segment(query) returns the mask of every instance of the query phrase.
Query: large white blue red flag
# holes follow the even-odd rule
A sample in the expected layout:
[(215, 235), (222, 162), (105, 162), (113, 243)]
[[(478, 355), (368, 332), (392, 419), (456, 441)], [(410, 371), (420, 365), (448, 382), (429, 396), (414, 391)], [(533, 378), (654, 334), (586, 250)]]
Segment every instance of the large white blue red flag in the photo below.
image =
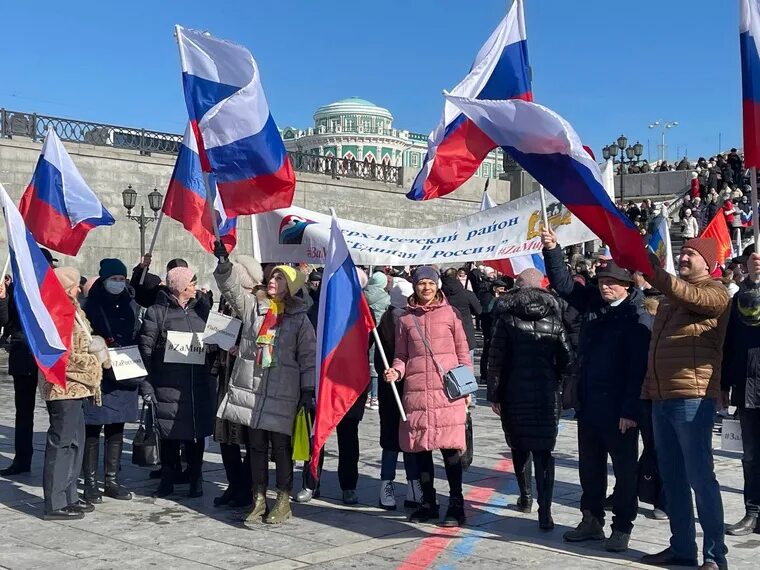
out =
[(272, 117), (263, 89), (257, 64), (249, 51), (244, 47), (212, 37), (206, 33), (177, 26), (185, 98), (191, 125), (197, 141), (197, 149), (203, 171), (214, 173), (226, 213), (231, 216), (253, 214), (291, 206), (295, 187), (295, 176), (278, 129)]
[[(335, 217), (333, 216), (320, 293), (317, 332), (317, 404), (313, 430), (312, 457), (316, 458), (333, 430), (369, 384), (369, 335), (375, 326), (371, 311), (363, 294), (356, 269)], [(312, 474), (316, 477), (318, 461), (314, 460), (311, 464)]]
[[(468, 75), (450, 92), (454, 95), (484, 100), (493, 99), (518, 99), (533, 101), (527, 50), (527, 39), (522, 0), (514, 0), (510, 10), (480, 50)], [(476, 171), (485, 157), (497, 146), (450, 102), (445, 101), (443, 116), (438, 126), (429, 136), (427, 155), (407, 197), (413, 200), (427, 200), (443, 196), (455, 190), (470, 178)]]
[(66, 387), (66, 368), (72, 336), (75, 313), (74, 307), (30, 232), (26, 228), (20, 213), (0, 183), (0, 199), (5, 217), (11, 265), (14, 280), (13, 296), (22, 329), (40, 371), (47, 381), (62, 387)]
[(511, 157), (561, 202), (593, 232), (610, 247), (613, 257), (619, 265), (648, 274), (651, 269), (642, 236), (631, 220), (616, 208), (604, 187), (599, 167), (583, 146), (576, 132), (566, 120), (546, 107), (530, 102), (517, 100), (483, 101), (447, 95), (447, 99), (453, 103), (491, 139), (509, 153)]
[(760, 51), (758, 43), (760, 39), (760, 2), (756, 0), (740, 0), (740, 42), (742, 77), (743, 121), (744, 151), (744, 161), (747, 168), (760, 168)]
[[(178, 155), (163, 205), (164, 214), (182, 223), (183, 227), (193, 235), (207, 252), (213, 252), (215, 235), (211, 219), (211, 213), (207, 203), (207, 190), (195, 139), (190, 125), (188, 125)], [(236, 217), (227, 215), (220, 195), (216, 188), (215, 178), (214, 174), (208, 174), (209, 182), (209, 189), (211, 193), (215, 219), (213, 223), (217, 225), (221, 240), (229, 252), (236, 246)]]
[(53, 128), (49, 127), (40, 155), (31, 181), (21, 199), (19, 210), (36, 241), (48, 248), (67, 255), (76, 256), (90, 230), (98, 226), (113, 225), (115, 220), (83, 179)]

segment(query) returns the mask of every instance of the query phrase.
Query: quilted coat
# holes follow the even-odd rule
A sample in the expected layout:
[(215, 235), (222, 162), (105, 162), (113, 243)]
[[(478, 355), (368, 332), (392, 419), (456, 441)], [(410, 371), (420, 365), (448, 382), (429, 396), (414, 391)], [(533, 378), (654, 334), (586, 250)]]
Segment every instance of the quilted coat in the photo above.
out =
[(414, 319), (418, 319), (420, 329), (428, 340), (437, 361), (444, 372), (460, 365), (471, 365), (467, 340), (459, 314), (444, 299), (427, 306), (418, 306), (412, 301), (400, 318), (396, 335), (395, 356), (392, 367), (399, 371), (405, 380), (403, 402), (408, 421), (401, 424), (399, 438), (400, 448), (407, 453), (441, 449), (453, 449), (462, 451), (466, 450), (465, 437), (466, 406), (465, 399), (450, 401), (445, 393), (443, 379), (423, 341)]

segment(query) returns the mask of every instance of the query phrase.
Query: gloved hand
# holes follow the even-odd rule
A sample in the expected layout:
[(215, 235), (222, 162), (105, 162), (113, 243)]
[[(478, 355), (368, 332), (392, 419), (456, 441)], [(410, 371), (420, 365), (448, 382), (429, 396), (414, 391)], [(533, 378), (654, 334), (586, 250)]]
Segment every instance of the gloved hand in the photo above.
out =
[(150, 405), (155, 403), (155, 398), (153, 393), (146, 393), (148, 394), (143, 394), (142, 397), (144, 402)]
[(228, 252), (225, 246), (221, 241), (217, 240), (214, 244), (214, 248), (213, 253), (216, 258), (221, 262), (226, 262), (228, 258)]
[(297, 407), (299, 408), (303, 407), (307, 410), (314, 410), (315, 406), (314, 397), (315, 395), (313, 391), (302, 391), (299, 402)]
[(111, 363), (107, 345), (104, 339), (99, 336), (93, 336), (88, 347), (88, 353), (92, 354), (98, 358), (98, 360), (103, 367), (107, 369), (111, 368)]

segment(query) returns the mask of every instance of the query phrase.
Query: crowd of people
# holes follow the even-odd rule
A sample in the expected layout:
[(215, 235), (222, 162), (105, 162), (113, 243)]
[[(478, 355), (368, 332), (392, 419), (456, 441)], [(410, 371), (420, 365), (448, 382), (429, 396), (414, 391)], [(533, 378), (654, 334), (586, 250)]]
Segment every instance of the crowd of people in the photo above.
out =
[[(358, 503), (359, 427), (366, 410), (379, 411), (381, 458), (378, 504), (383, 509), (398, 509), (395, 482), (400, 453), (407, 481), (404, 504), (411, 522), (457, 527), (467, 522), (462, 486), (468, 453), (467, 430), (471, 397), (451, 398), (444, 390), (443, 376), (456, 367), (474, 367), (477, 328), (484, 334), (479, 374), (487, 387), (486, 399), (500, 419), (519, 488), (518, 511), (532, 512), (534, 476), (539, 528), (551, 532), (555, 449), (562, 409), (575, 410), (582, 496), (580, 524), (563, 535), (566, 542), (604, 540), (607, 551), (626, 552), (641, 501), (652, 504), (654, 518), (670, 520), (670, 548), (642, 559), (652, 565), (698, 565), (692, 489), (703, 532), (703, 568), (727, 568), (725, 534), (742, 535), (759, 530), (760, 500), (760, 362), (760, 256), (750, 248), (732, 263), (737, 289), (732, 300), (725, 285), (711, 276), (717, 264), (717, 243), (690, 234), (678, 254), (678, 278), (665, 272), (655, 257), (647, 275), (633, 273), (606, 257), (569, 264), (550, 227), (542, 232), (546, 276), (531, 268), (510, 279), (485, 266), (357, 269), (389, 366), (385, 366), (378, 347), (371, 340), (366, 390), (337, 426), (338, 477), (345, 505)], [(293, 429), (300, 409), (313, 418), (315, 403), (315, 353), (321, 272), (318, 268), (260, 263), (245, 254), (230, 258), (219, 242), (214, 277), (222, 298), (216, 304), (210, 292), (197, 290), (198, 275), (182, 258), (170, 261), (163, 277), (152, 273), (148, 254), (131, 273), (119, 259), (102, 259), (97, 279), (85, 281), (74, 267), (53, 269), (77, 314), (63, 388), (40, 378), (12, 301), (13, 283), (0, 283), (0, 322), (9, 340), (9, 371), (15, 387), (15, 458), (0, 474), (7, 477), (31, 471), (34, 400), (38, 388), (50, 413), (42, 478), (46, 520), (81, 519), (105, 499), (130, 500), (133, 494), (119, 483), (125, 424), (137, 421), (140, 396), (153, 415), (160, 440), (160, 468), (150, 474), (159, 480), (153, 497), (173, 497), (183, 485), (189, 498), (203, 495), (202, 467), (207, 436), (218, 441), (229, 487), (213, 501), (217, 507), (247, 507), (243, 522), (277, 524), (292, 518), (291, 501), (307, 502), (319, 496), (323, 456), (315, 457), (317, 478), (306, 462), (300, 488), (294, 492)], [(746, 516), (736, 524), (724, 525), (720, 488), (713, 469), (712, 430), (717, 410), (732, 402), (743, 427)], [(235, 347), (227, 351), (208, 345), (199, 359), (169, 359), (169, 346), (203, 331), (212, 310), (235, 316), (243, 322)], [(148, 375), (126, 381), (115, 379), (108, 348), (137, 346)], [(449, 490), (446, 512), (441, 515), (436, 491), (433, 453), (440, 450)], [(274, 462), (276, 500), (269, 504), (269, 463)], [(399, 391), (408, 421), (401, 421), (390, 383)], [(607, 457), (613, 464), (615, 490), (607, 496)], [(98, 475), (101, 433), (103, 437), (104, 477)], [(606, 509), (612, 510), (611, 533), (604, 531)], [(44, 252), (52, 267), (58, 260)], [(650, 486), (642, 488), (642, 470)]]

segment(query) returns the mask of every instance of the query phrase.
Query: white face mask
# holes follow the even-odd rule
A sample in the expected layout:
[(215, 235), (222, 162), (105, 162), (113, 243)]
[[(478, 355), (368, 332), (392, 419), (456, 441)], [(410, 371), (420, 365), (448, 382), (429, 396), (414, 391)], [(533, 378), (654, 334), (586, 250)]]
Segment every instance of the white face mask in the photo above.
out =
[(115, 295), (121, 294), (125, 290), (126, 286), (126, 281), (118, 281), (110, 278), (105, 280), (104, 287), (108, 293)]

